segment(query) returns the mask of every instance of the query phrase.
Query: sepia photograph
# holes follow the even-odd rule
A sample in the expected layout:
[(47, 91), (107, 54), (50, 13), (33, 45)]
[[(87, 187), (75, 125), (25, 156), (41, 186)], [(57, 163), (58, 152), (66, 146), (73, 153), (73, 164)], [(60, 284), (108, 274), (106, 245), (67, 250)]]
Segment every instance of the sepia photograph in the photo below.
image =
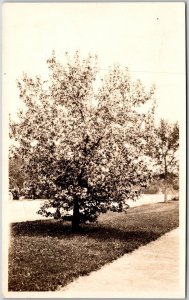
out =
[(2, 213), (3, 297), (8, 298), (82, 298), (185, 298), (186, 242), (186, 79), (185, 2), (179, 2), (112, 2), (78, 2), (66, 3), (3, 3), (3, 76), (3, 177)]

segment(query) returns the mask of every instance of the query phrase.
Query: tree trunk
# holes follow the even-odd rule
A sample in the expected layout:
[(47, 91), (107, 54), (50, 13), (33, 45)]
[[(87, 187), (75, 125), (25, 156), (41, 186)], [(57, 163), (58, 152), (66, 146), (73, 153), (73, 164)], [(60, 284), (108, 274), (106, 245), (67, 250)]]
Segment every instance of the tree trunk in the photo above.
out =
[(75, 232), (79, 230), (80, 221), (79, 210), (79, 206), (77, 198), (76, 200), (75, 198), (73, 208), (73, 212), (72, 227), (72, 231)]
[(164, 158), (164, 169), (165, 175), (164, 173), (165, 178), (164, 181), (165, 185), (164, 192), (164, 202), (167, 202), (167, 187), (168, 181), (167, 183), (168, 175), (167, 168), (166, 155)]
[(167, 187), (165, 187), (164, 194), (164, 202), (167, 202)]

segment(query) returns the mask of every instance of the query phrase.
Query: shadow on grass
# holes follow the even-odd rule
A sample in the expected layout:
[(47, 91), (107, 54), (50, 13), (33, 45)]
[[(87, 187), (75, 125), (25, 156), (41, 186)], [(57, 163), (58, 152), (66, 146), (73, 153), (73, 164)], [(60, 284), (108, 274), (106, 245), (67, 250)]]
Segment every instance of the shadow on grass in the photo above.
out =
[(85, 225), (81, 227), (79, 232), (75, 233), (72, 232), (71, 225), (66, 223), (63, 224), (62, 222), (49, 220), (47, 221), (41, 220), (39, 221), (31, 221), (25, 222), (13, 223), (11, 227), (12, 235), (16, 237), (17, 236), (21, 236), (26, 235), (24, 236), (53, 237), (59, 238), (61, 239), (65, 237), (84, 236), (90, 238), (96, 239), (102, 241), (106, 241), (106, 240), (110, 241), (115, 239), (128, 242), (134, 240), (138, 242), (141, 241), (142, 244), (145, 244), (156, 239), (161, 236), (162, 233), (158, 232), (154, 230), (147, 231), (141, 228), (137, 228), (137, 230), (129, 229), (125, 228), (122, 230), (117, 228), (109, 227), (102, 225)]
[(177, 202), (170, 205), (159, 204), (142, 207), (136, 207), (128, 211), (128, 215), (115, 213), (103, 215), (98, 224), (83, 225), (79, 233), (73, 233), (71, 227), (71, 223), (52, 220), (44, 220), (30, 221), (12, 224), (12, 241), (10, 246), (9, 259), (9, 290), (14, 291), (52, 291), (56, 290), (58, 286), (65, 286), (72, 281), (82, 275), (86, 275), (93, 271), (97, 270), (102, 266), (120, 257), (126, 253), (130, 253), (143, 245), (155, 240), (165, 233), (175, 228), (179, 225), (179, 207)]

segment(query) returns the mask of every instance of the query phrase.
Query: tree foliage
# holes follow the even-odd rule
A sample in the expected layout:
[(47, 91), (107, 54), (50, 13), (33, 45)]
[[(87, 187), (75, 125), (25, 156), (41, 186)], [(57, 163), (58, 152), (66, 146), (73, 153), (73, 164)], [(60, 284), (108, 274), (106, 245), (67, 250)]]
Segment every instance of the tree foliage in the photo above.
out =
[[(26, 108), (19, 112), (19, 122), (10, 121), (10, 137), (18, 141), (19, 146), (14, 148), (14, 155), (20, 154), (23, 160), (22, 171), (28, 175), (29, 180), (25, 182), (26, 189), (35, 190), (36, 196), (49, 198), (39, 212), (46, 216), (53, 215), (57, 218), (62, 218), (65, 211), (73, 211), (73, 227), (76, 228), (81, 221), (94, 221), (100, 213), (105, 212), (112, 207), (111, 202), (117, 203), (120, 211), (127, 199), (137, 199), (142, 188), (146, 187), (151, 177), (151, 172), (145, 151), (146, 141), (145, 137), (146, 129), (150, 129), (154, 112), (154, 86), (147, 92), (140, 80), (132, 81), (128, 69), (122, 70), (119, 65), (110, 68), (106, 76), (100, 82), (97, 64), (97, 58), (90, 55), (85, 59), (81, 59), (78, 51), (71, 59), (66, 53), (66, 62), (62, 64), (58, 62), (54, 53), (48, 61), (49, 78), (45, 82), (38, 76), (31, 79), (26, 73), (18, 83), (20, 96)], [(152, 104), (148, 111), (140, 113), (136, 110), (148, 102)], [(55, 213), (49, 212), (50, 207), (55, 207)]]

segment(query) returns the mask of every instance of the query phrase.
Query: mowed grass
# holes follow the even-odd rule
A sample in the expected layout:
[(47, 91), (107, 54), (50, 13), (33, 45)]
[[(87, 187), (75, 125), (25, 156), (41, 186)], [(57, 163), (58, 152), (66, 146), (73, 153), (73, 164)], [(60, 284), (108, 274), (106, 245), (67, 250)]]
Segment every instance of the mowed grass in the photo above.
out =
[(74, 234), (71, 231), (71, 224), (53, 220), (30, 221), (12, 224), (12, 235), (9, 254), (9, 291), (54, 291), (61, 286), (65, 286), (76, 278), (80, 276), (88, 274), (92, 271), (99, 269), (103, 265), (112, 261), (126, 253), (128, 253), (156, 239), (167, 232), (175, 228), (179, 225), (179, 202), (169, 202), (146, 205), (129, 209), (127, 214), (121, 213), (108, 213), (101, 216), (98, 224), (92, 225), (84, 225), (80, 233)]

